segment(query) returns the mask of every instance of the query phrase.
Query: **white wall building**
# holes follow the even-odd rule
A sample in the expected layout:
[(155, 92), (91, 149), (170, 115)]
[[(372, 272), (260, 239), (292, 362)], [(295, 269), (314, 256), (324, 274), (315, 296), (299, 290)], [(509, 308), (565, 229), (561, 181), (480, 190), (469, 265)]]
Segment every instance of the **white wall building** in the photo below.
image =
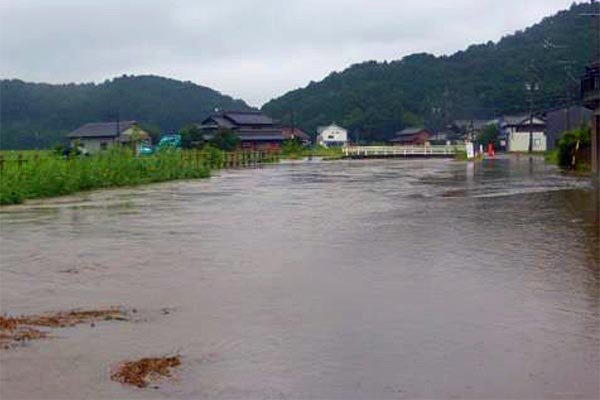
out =
[(71, 146), (80, 145), (90, 152), (95, 152), (102, 151), (119, 144), (126, 144), (131, 143), (134, 133), (139, 136), (132, 140), (150, 141), (150, 135), (139, 127), (136, 121), (122, 121), (118, 122), (111, 122), (89, 123), (82, 126), (67, 135), (71, 142)]
[(317, 138), (317, 143), (325, 147), (343, 147), (347, 145), (348, 139), (347, 130), (339, 126), (334, 123), (327, 126), (317, 128), (318, 135)]
[(532, 150), (535, 152), (542, 152), (547, 150), (547, 140), (545, 132), (545, 122), (541, 119), (535, 116), (532, 120), (529, 116), (521, 116), (517, 117), (504, 117), (500, 122), (500, 127), (504, 136), (507, 140), (507, 150), (510, 152), (528, 152), (530, 136), (532, 137)]

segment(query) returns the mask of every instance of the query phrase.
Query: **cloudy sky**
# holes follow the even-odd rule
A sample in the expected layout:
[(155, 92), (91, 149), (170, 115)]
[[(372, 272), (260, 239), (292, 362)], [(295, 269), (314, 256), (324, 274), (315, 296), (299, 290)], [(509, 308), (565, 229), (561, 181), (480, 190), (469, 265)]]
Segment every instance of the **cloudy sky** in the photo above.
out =
[(101, 81), (124, 74), (154, 74), (185, 80), (208, 86), (257, 106), (290, 90), (307, 85), (311, 80), (318, 81), (334, 70), (342, 70), (351, 64), (367, 60), (394, 60), (414, 52), (449, 54), (475, 43), (494, 41), (518, 29), (522, 29), (570, 5), (571, 0), (241, 0), (0, 0), (0, 77), (57, 83)]

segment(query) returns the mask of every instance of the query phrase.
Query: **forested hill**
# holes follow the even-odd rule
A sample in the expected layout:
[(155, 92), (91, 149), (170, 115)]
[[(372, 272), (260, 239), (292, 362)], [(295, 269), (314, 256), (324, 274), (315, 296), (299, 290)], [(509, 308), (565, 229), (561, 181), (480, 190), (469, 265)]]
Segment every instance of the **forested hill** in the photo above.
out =
[(359, 132), (361, 138), (382, 139), (405, 126), (416, 125), (423, 123), (435, 128), (443, 125), (444, 120), (460, 118), (487, 118), (503, 113), (521, 112), (528, 110), (528, 94), (525, 88), (525, 82), (536, 80), (542, 89), (534, 97), (534, 107), (539, 109), (561, 104), (578, 95), (579, 86), (569, 75), (577, 79), (582, 75), (585, 64), (590, 61), (592, 49), (591, 18), (579, 15), (592, 12), (589, 4), (573, 4), (570, 9), (544, 19), (540, 23), (502, 39), (497, 43), (474, 45), (450, 56), (437, 57), (427, 54), (415, 54), (393, 62), (367, 62), (351, 66), (342, 72), (334, 72), (318, 83), (311, 82), (307, 87), (292, 91), (263, 105), (263, 111), (283, 121), (289, 120), (292, 112), (294, 121), (307, 131), (314, 132), (316, 127), (333, 121), (350, 129), (352, 137)]
[(136, 120), (146, 127), (163, 132), (171, 132), (191, 122), (198, 122), (215, 109), (250, 109), (245, 102), (231, 98), (209, 88), (186, 82), (154, 76), (124, 76), (99, 84), (71, 84), (57, 85), (29, 83), (18, 80), (0, 80), (0, 147), (6, 149), (42, 148), (51, 146), (63, 140), (63, 135), (85, 123), (97, 121), (114, 121), (117, 117), (123, 120)]

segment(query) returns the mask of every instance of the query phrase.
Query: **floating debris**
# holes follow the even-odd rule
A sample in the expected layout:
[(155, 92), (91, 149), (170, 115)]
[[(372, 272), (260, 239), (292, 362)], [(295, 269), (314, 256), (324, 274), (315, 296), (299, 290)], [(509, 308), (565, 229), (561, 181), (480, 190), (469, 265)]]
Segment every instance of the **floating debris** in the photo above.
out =
[(38, 315), (24, 316), (0, 316), (0, 348), (6, 349), (18, 342), (26, 341), (44, 338), (48, 337), (48, 332), (39, 330), (33, 327), (58, 328), (72, 326), (89, 322), (94, 323), (94, 321), (102, 319), (107, 320), (129, 320), (124, 312), (118, 307), (112, 307), (112, 308), (96, 310), (76, 310), (65, 312), (47, 313)]
[(172, 377), (171, 368), (181, 365), (180, 355), (169, 357), (145, 358), (135, 361), (129, 361), (122, 364), (115, 373), (111, 374), (111, 379), (122, 383), (142, 388), (146, 387), (152, 382), (163, 378)]

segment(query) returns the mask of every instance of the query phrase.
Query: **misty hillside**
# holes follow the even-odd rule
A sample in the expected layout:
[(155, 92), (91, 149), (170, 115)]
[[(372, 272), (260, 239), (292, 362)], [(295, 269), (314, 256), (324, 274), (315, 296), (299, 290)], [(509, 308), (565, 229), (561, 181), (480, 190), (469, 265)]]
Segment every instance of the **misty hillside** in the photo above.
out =
[(136, 120), (149, 129), (164, 132), (172, 132), (191, 122), (198, 122), (215, 109), (249, 109), (245, 102), (231, 98), (209, 88), (186, 82), (154, 76), (124, 76), (99, 84), (73, 84), (55, 85), (25, 82), (18, 80), (0, 80), (0, 148), (39, 148), (48, 147), (61, 141), (64, 134), (87, 122), (117, 120)]
[(406, 126), (425, 124), (438, 129), (447, 121), (457, 118), (487, 118), (503, 113), (523, 112), (528, 109), (529, 97), (525, 87), (525, 82), (536, 81), (540, 87), (533, 99), (534, 108), (538, 109), (563, 104), (577, 99), (579, 88), (577, 81), (583, 72), (584, 66), (591, 59), (591, 18), (579, 15), (592, 12), (589, 3), (575, 5), (531, 27), (504, 38), (498, 42), (475, 45), (449, 56), (436, 57), (428, 54), (414, 54), (397, 61), (380, 63), (372, 61), (354, 65), (341, 72), (334, 72), (321, 81), (290, 92), (265, 104), (262, 109), (272, 116), (284, 121), (291, 120), (291, 112), (295, 122), (313, 134), (317, 126), (334, 121), (350, 129), (352, 136), (360, 132), (360, 138), (378, 140), (389, 137), (393, 132)]

